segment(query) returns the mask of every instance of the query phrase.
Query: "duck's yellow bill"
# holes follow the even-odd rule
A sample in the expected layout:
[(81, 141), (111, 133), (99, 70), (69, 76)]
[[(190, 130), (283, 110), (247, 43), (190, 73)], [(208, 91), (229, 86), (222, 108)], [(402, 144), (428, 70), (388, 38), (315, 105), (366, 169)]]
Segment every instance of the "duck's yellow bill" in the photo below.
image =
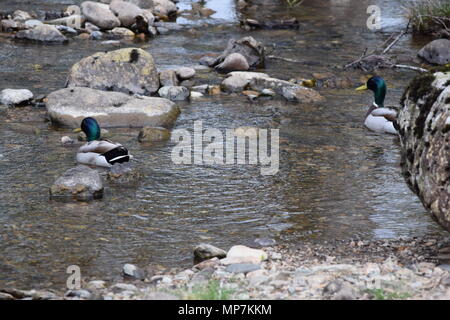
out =
[(77, 128), (72, 131), (76, 133), (83, 131), (82, 130), (81, 128)]
[(366, 84), (363, 85), (355, 89), (357, 91), (368, 90), (368, 88)]

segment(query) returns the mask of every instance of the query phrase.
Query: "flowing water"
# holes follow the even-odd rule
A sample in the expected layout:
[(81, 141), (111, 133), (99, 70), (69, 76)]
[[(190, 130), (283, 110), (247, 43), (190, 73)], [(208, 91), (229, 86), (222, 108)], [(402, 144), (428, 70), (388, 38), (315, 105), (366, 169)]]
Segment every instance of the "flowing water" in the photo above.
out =
[[(223, 166), (174, 165), (170, 156), (174, 144), (142, 145), (136, 141), (137, 130), (112, 130), (113, 139), (126, 145), (139, 161), (138, 166), (146, 177), (136, 186), (115, 186), (107, 184), (104, 199), (96, 201), (63, 203), (49, 200), (48, 188), (59, 174), (73, 166), (77, 146), (64, 148), (59, 142), (63, 135), (76, 136), (70, 130), (56, 129), (41, 119), (44, 112), (40, 108), (8, 110), (9, 118), (1, 111), (0, 134), (0, 286), (64, 288), (67, 265), (80, 265), (83, 277), (109, 279), (119, 277), (122, 264), (178, 266), (192, 266), (192, 247), (199, 242), (208, 242), (224, 248), (250, 241), (258, 237), (270, 237), (292, 245), (301, 241), (325, 241), (358, 237), (365, 239), (434, 235), (444, 232), (426, 212), (418, 199), (407, 187), (401, 175), (398, 141), (393, 136), (374, 134), (363, 128), (362, 120), (373, 97), (368, 94), (356, 94), (353, 89), (319, 89), (327, 101), (317, 106), (292, 104), (278, 99), (249, 102), (244, 95), (220, 95), (181, 104), (182, 112), (174, 127), (192, 130), (194, 121), (202, 119), (204, 128), (212, 127), (222, 129), (250, 126), (280, 129), (280, 172), (273, 176), (261, 176), (258, 165)], [(205, 5), (219, 12), (207, 19), (194, 19), (187, 14), (177, 19), (186, 28), (143, 42), (123, 42), (122, 47), (138, 46), (152, 53), (160, 70), (179, 66), (198, 66), (197, 60), (207, 52), (222, 52), (228, 39), (251, 35), (265, 44), (272, 55), (304, 61), (295, 63), (269, 58), (264, 72), (281, 79), (310, 78), (313, 72), (339, 72), (335, 68), (356, 59), (367, 48), (372, 49), (381, 44), (393, 33), (406, 27), (399, 1), (369, 1), (382, 9), (382, 29), (374, 33), (366, 27), (368, 1), (306, 1), (300, 6), (289, 10), (284, 1), (248, 9), (244, 16), (262, 19), (273, 19), (287, 15), (296, 16), (301, 23), (300, 30), (272, 30), (244, 31), (238, 25), (240, 14), (232, 0), (210, 0)], [(119, 48), (96, 41), (74, 40), (65, 45), (44, 45), (15, 42), (6, 37), (0, 37), (0, 54), (10, 56), (0, 62), (0, 88), (30, 88), (38, 97), (63, 87), (69, 68), (82, 58), (96, 52)], [(54, 11), (82, 1), (62, 0), (24, 1), (6, 0), (0, 2), (0, 10), (32, 10), (42, 16), (45, 11)], [(404, 88), (415, 73), (411, 71), (380, 70), (388, 84), (387, 105), (397, 105)], [(390, 52), (399, 62), (410, 63), (425, 40), (405, 36)], [(196, 84), (219, 84), (223, 76), (204, 68), (197, 71)], [(365, 73), (355, 71), (346, 73), (359, 85)], [(183, 0), (177, 5), (184, 10), (190, 8), (190, 0)], [(37, 130), (38, 134), (31, 132), (16, 119)]]

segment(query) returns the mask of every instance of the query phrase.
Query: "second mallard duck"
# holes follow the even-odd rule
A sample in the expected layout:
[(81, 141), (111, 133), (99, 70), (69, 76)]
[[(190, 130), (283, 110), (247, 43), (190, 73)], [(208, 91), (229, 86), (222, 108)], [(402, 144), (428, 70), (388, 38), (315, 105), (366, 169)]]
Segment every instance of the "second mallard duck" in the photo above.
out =
[(76, 158), (78, 162), (82, 164), (99, 166), (104, 167), (111, 167), (116, 163), (128, 162), (132, 158), (127, 149), (120, 144), (105, 140), (100, 140), (101, 129), (97, 121), (94, 118), (88, 117), (83, 119), (81, 126), (81, 130), (85, 133), (88, 142), (79, 148)]
[(379, 76), (375, 76), (368, 79), (366, 84), (357, 88), (356, 90), (371, 90), (374, 94), (375, 100), (367, 112), (365, 117), (364, 124), (368, 129), (372, 131), (393, 134), (397, 134), (397, 122), (396, 124), (397, 116), (397, 112), (396, 110), (384, 107), (384, 103), (386, 92), (386, 84), (383, 78)]

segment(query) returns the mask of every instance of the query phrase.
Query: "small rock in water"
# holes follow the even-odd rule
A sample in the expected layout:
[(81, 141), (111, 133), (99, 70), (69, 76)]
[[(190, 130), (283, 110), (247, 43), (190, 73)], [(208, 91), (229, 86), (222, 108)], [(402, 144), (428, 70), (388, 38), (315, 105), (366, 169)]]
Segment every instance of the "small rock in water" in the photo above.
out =
[(98, 172), (84, 165), (79, 165), (68, 170), (54, 182), (50, 189), (50, 193), (51, 197), (72, 197), (79, 200), (84, 200), (97, 199), (103, 197), (103, 186), (102, 181)]
[(163, 98), (165, 98), (172, 101), (182, 101), (188, 99), (190, 94), (189, 90), (185, 87), (181, 86), (163, 86), (165, 87), (161, 87), (158, 91), (159, 96)]
[(8, 105), (17, 105), (22, 104), (29, 101), (33, 98), (33, 94), (30, 90), (26, 89), (5, 89), (1, 91), (0, 96), (0, 100), (1, 104)]
[(226, 251), (223, 250), (212, 245), (204, 243), (201, 243), (194, 248), (194, 257), (197, 262), (199, 262), (210, 259), (215, 257), (219, 258), (223, 258), (227, 255)]
[(164, 70), (159, 73), (159, 77), (160, 81), (162, 87), (167, 86), (178, 86), (179, 84), (179, 80), (178, 80), (176, 72), (173, 70)]
[(81, 5), (82, 14), (84, 15), (89, 22), (93, 23), (99, 27), (107, 30), (115, 28), (120, 26), (121, 22), (114, 14), (110, 9), (108, 5), (103, 4), (92, 1), (84, 1)]
[(124, 276), (134, 278), (140, 280), (144, 280), (145, 278), (145, 274), (143, 270), (139, 268), (132, 264), (125, 264), (122, 269)]
[(91, 33), (95, 31), (100, 31), (100, 28), (97, 26), (89, 22), (86, 22), (85, 25), (85, 29), (89, 32), (87, 33)]
[(52, 25), (42, 24), (43, 25), (38, 25), (31, 29), (19, 31), (15, 36), (15, 38), (20, 39), (24, 39), (43, 42), (64, 42), (68, 40), (56, 27)]
[(113, 29), (110, 32), (112, 35), (120, 37), (134, 37), (135, 35), (136, 34), (132, 31), (126, 28), (121, 27), (117, 27)]
[(70, 27), (62, 25), (57, 25), (56, 28), (63, 33), (71, 34), (76, 35), (79, 33), (74, 29)]
[(195, 76), (196, 72), (195, 69), (187, 67), (181, 67), (177, 69), (176, 68), (175, 72), (179, 79), (182, 80), (186, 80), (191, 78)]
[(89, 35), (90, 39), (97, 40), (101, 40), (103, 37), (103, 33), (99, 31), (94, 31)]
[(203, 97), (204, 95), (203, 93), (194, 91), (191, 91), (190, 93), (190, 97), (193, 99), (197, 99)]
[(232, 53), (225, 58), (224, 61), (215, 67), (218, 70), (226, 72), (231, 71), (246, 71), (250, 68), (245, 56), (239, 53)]
[(226, 272), (235, 273), (244, 273), (244, 274), (261, 269), (261, 268), (259, 265), (250, 263), (239, 263), (235, 264), (229, 264), (225, 270)]
[(74, 140), (71, 138), (67, 136), (63, 136), (61, 139), (61, 143), (64, 145), (69, 145), (74, 143)]
[(194, 86), (191, 88), (193, 90), (201, 93), (204, 94), (208, 93), (208, 91), (209, 85), (205, 84), (204, 85)]

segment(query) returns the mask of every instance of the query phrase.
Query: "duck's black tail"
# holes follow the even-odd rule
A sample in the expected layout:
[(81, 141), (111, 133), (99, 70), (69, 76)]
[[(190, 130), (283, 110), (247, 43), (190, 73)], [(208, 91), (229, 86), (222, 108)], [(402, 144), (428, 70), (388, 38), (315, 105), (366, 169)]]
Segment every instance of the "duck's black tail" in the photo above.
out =
[(102, 154), (105, 158), (107, 162), (113, 165), (116, 163), (120, 163), (129, 162), (131, 157), (129, 154), (127, 149), (122, 146), (113, 149), (109, 151)]

